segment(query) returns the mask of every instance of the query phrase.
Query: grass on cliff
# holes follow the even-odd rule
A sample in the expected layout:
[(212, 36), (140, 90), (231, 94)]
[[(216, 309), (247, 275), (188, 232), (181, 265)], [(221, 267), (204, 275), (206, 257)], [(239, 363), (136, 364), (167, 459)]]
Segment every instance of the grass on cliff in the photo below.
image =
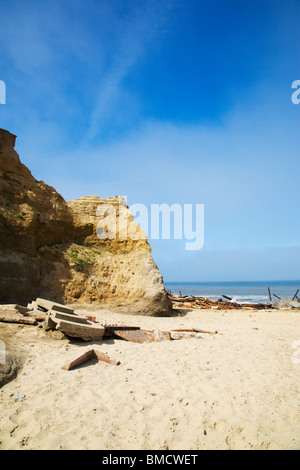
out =
[(92, 264), (98, 254), (100, 256), (100, 252), (96, 249), (91, 247), (85, 246), (76, 245), (72, 244), (71, 246), (61, 245), (55, 245), (54, 249), (56, 254), (59, 255), (63, 254), (75, 262), (78, 267), (83, 268), (90, 264)]

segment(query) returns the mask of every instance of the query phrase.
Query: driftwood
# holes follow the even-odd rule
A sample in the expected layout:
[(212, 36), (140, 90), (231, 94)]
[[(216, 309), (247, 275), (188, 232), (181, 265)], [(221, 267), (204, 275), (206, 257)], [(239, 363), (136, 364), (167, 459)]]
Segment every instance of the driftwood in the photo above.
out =
[(222, 295), (222, 297), (223, 297), (230, 301), (233, 299), (225, 295)]
[(192, 328), (190, 329), (175, 329), (171, 331), (174, 332), (191, 332), (207, 334), (213, 335), (218, 333), (219, 332), (215, 331), (214, 332), (205, 330), (200, 329)]
[(203, 297), (192, 297), (194, 296), (185, 297), (173, 295), (169, 295), (169, 299), (173, 302), (173, 307), (181, 307), (197, 309), (215, 309), (219, 310), (240, 309), (253, 309), (260, 310), (269, 308), (273, 308), (271, 304), (265, 304), (261, 303), (253, 304), (241, 304), (234, 302), (230, 301), (214, 301), (210, 299)]
[(299, 291), (299, 289), (298, 289), (292, 299), (294, 302), (295, 298), (298, 298), (297, 295)]

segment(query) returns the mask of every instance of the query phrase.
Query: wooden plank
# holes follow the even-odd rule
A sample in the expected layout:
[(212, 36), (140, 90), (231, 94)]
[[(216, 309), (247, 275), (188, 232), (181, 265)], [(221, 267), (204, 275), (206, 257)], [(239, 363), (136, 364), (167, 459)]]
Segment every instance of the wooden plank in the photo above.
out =
[(213, 335), (218, 333), (219, 332), (215, 331), (214, 332), (205, 330), (200, 329), (193, 328), (189, 329), (175, 329), (171, 331), (178, 332), (188, 332), (203, 333)]
[(71, 314), (75, 311), (71, 308), (59, 303), (51, 301), (45, 299), (37, 298), (35, 302), (37, 306), (42, 308), (46, 310), (54, 310), (62, 312)]
[(299, 289), (298, 289), (292, 299), (294, 301), (297, 296), (297, 295), (299, 291)]
[(63, 312), (56, 311), (51, 309), (50, 314), (50, 315), (54, 322), (58, 322), (58, 320), (66, 320), (71, 321), (76, 323), (87, 324), (88, 324), (88, 320), (85, 316), (81, 316), (76, 314), (63, 313)]

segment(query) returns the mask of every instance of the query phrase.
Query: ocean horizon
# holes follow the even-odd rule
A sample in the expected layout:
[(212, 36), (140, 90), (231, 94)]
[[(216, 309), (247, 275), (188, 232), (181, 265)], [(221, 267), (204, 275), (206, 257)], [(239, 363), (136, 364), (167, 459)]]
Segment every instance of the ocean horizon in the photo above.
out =
[[(168, 281), (164, 282), (167, 291), (172, 294), (190, 295), (208, 298), (212, 300), (216, 300), (220, 299), (225, 300), (222, 295), (229, 297), (234, 301), (242, 303), (269, 303), (270, 301), (268, 288), (269, 286), (273, 302), (278, 299), (276, 297), (292, 299), (300, 287), (300, 280), (293, 280), (289, 281), (235, 281), (193, 282), (174, 282)], [(298, 296), (300, 300), (300, 290)]]

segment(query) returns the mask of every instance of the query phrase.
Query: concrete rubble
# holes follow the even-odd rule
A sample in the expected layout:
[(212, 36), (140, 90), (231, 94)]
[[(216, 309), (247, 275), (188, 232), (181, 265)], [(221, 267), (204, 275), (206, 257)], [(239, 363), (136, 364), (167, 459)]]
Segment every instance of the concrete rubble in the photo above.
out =
[(58, 330), (69, 336), (83, 339), (84, 341), (101, 340), (104, 334), (105, 328), (101, 325), (89, 319), (85, 316), (77, 314), (73, 309), (64, 305), (39, 298), (27, 306), (31, 308), (44, 311), (46, 315), (43, 325), (45, 330)]
[[(96, 317), (82, 311), (77, 312), (71, 307), (45, 299), (37, 298), (25, 307), (15, 304), (0, 305), (0, 322), (18, 323), (31, 326), (36, 326), (41, 327), (50, 334), (52, 339), (78, 338), (87, 341), (101, 341), (106, 338), (112, 338), (119, 339), (135, 343), (145, 343), (189, 339), (203, 339), (202, 333), (206, 333), (212, 335), (217, 334), (217, 331), (207, 331), (194, 328), (190, 329), (182, 329), (166, 331), (156, 330), (147, 330), (134, 326), (102, 324), (96, 321)], [(71, 358), (70, 357), (61, 368), (65, 370), (71, 370), (91, 360), (102, 361), (110, 364), (117, 365), (121, 362), (110, 358), (106, 353), (97, 349), (90, 348), (82, 353), (81, 351)], [(10, 380), (5, 376), (2, 380)]]
[(90, 315), (81, 311), (78, 313), (72, 308), (62, 304), (45, 299), (37, 298), (25, 307), (17, 305), (8, 305), (0, 306), (0, 321), (14, 323), (18, 323), (30, 325), (36, 325), (40, 324), (45, 330), (53, 333), (53, 338), (61, 339), (65, 335), (68, 337), (79, 338), (85, 341), (97, 341), (101, 340), (105, 337), (110, 337), (136, 343), (145, 343), (194, 338), (204, 338), (199, 333), (216, 334), (218, 331), (207, 331), (198, 329), (162, 331), (158, 330), (146, 330), (139, 327), (122, 325), (111, 325), (101, 324), (97, 322), (95, 316)]

